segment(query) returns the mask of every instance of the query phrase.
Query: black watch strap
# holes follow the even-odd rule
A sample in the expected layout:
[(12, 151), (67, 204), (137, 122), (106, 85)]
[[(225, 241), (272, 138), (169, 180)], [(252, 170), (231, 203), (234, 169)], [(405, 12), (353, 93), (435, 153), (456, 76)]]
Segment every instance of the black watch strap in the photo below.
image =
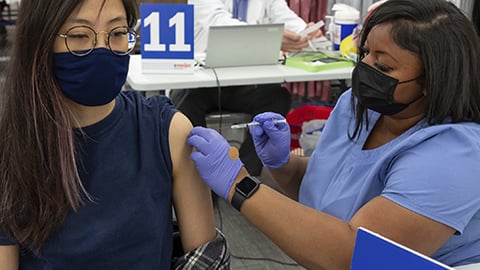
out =
[(253, 195), (258, 189), (261, 182), (260, 180), (252, 176), (248, 176), (244, 178), (241, 181), (236, 184), (235, 191), (231, 201), (231, 205), (239, 211), (242, 205), (245, 200)]

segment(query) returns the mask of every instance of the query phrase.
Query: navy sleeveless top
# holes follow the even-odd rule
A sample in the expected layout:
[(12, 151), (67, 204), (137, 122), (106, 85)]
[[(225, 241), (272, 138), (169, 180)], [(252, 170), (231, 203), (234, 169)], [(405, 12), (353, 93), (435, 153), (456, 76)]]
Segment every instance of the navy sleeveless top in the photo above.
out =
[[(85, 187), (94, 200), (81, 207), (78, 212), (69, 212), (64, 222), (50, 235), (41, 250), (40, 256), (36, 256), (22, 247), (20, 253), (20, 269), (70, 269), (169, 269), (172, 249), (172, 167), (168, 139), (169, 125), (176, 110), (167, 97), (155, 96), (147, 99), (135, 92), (121, 92), (116, 101), (116, 105), (112, 113), (100, 122), (82, 129), (84, 133), (75, 130), (76, 153), (78, 158), (79, 173)], [(0, 236), (0, 244), (6, 244), (6, 236)]]

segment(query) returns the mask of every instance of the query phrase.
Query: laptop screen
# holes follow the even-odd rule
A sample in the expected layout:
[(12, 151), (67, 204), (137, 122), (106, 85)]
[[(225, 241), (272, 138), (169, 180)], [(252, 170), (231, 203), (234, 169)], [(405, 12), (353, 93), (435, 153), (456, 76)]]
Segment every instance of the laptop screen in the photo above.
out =
[(360, 227), (357, 232), (356, 240), (353, 257), (352, 256), (351, 270), (400, 270), (411, 269), (434, 270), (454, 270), (452, 268), (404, 246), (399, 244), (380, 235)]
[(279, 59), (281, 45), (283, 32), (283, 24), (260, 24), (256, 25), (240, 25), (218, 26), (211, 26), (209, 30), (205, 65), (209, 67), (227, 67), (240, 66), (263, 65), (270, 65), (277, 64)]

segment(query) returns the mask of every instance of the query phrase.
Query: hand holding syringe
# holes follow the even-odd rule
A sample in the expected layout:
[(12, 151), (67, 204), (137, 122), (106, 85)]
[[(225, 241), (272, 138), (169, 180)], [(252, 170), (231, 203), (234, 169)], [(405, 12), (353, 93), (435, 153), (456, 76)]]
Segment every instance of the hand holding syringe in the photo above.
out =
[[(260, 125), (260, 123), (255, 121), (254, 121), (247, 123), (235, 124), (230, 127), (233, 129), (246, 128), (250, 126), (253, 126)], [(271, 121), (275, 124), (280, 123), (287, 123), (286, 119), (280, 119), (282, 120), (274, 119)]]

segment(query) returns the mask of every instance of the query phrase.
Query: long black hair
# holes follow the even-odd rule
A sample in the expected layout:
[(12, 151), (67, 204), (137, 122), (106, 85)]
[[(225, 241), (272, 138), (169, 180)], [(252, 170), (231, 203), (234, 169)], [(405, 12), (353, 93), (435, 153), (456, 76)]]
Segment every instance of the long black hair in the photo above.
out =
[[(58, 86), (53, 71), (53, 45), (59, 31), (70, 14), (84, 0), (22, 0), (19, 8), (13, 50), (7, 72), (6, 82), (3, 90), (2, 109), (0, 116), (0, 188), (0, 222), (1, 230), (11, 236), (20, 244), (37, 252), (52, 230), (63, 221), (69, 209), (77, 210), (89, 197), (82, 184), (77, 171), (73, 138), (74, 119)], [(136, 21), (136, 9), (137, 5), (135, 0), (122, 0), (126, 11), (128, 26), (133, 27)]]

